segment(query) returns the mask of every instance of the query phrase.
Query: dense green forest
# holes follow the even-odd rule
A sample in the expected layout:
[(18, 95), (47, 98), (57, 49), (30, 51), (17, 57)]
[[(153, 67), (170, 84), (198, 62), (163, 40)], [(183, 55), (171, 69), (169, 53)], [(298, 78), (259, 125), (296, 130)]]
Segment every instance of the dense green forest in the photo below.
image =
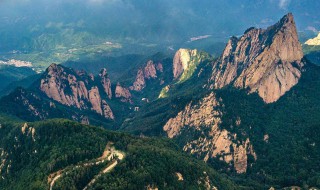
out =
[[(115, 170), (100, 177), (95, 184), (89, 188), (94, 189), (145, 189), (148, 185), (162, 189), (204, 189), (209, 178), (209, 183), (221, 189), (237, 189), (235, 184), (225, 176), (219, 174), (204, 163), (189, 156), (171, 141), (167, 139), (155, 138), (141, 138), (122, 133), (108, 131), (102, 128), (89, 126), (66, 120), (61, 119), (49, 120), (26, 124), (20, 120), (2, 115), (0, 119), (1, 127), (0, 132), (1, 160), (2, 158), (0, 189), (49, 189), (48, 177), (51, 173), (86, 162), (100, 156), (108, 142), (113, 142), (116, 149), (123, 151), (127, 156), (113, 169)], [(100, 165), (89, 168), (80, 168), (68, 174), (67, 178), (58, 179), (56, 189), (76, 189), (83, 187), (83, 183), (87, 181), (99, 171), (103, 165)], [(184, 181), (179, 181), (176, 172), (182, 173)]]

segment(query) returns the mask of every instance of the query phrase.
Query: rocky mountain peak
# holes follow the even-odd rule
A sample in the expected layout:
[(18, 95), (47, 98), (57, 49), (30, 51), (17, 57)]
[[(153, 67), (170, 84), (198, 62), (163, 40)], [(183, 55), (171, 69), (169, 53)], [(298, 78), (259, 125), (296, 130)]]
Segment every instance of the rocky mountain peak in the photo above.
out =
[(211, 80), (212, 82), (211, 88), (221, 88), (230, 84), (234, 85), (235, 87), (249, 89), (249, 93), (257, 92), (262, 99), (267, 103), (275, 102), (292, 87), (297, 84), (301, 74), (301, 68), (304, 66), (301, 60), (303, 56), (302, 48), (300, 42), (299, 42), (293, 15), (289, 13), (282, 18), (278, 23), (265, 29), (250, 28), (246, 30), (243, 36), (239, 38), (233, 37), (229, 40), (223, 53), (219, 59), (214, 64)]
[(284, 15), (279, 22), (279, 23), (282, 27), (288, 25), (292, 25), (290, 26), (294, 27), (293, 29), (295, 30), (295, 25), (294, 17), (292, 13), (287, 13), (289, 14)]
[[(112, 115), (109, 110), (107, 115), (102, 111), (107, 106), (102, 104), (101, 92), (94, 82), (93, 76), (84, 72), (78, 71), (59, 65), (55, 64), (51, 64), (47, 69), (42, 76), (40, 80), (40, 90), (48, 97), (60, 103), (68, 106), (72, 106), (82, 110), (90, 109), (101, 115), (103, 115), (108, 119), (114, 119), (113, 113)], [(111, 83), (107, 75), (106, 70), (102, 70), (100, 74), (101, 80), (102, 85), (107, 95), (111, 98)]]
[(101, 69), (99, 76), (100, 76), (102, 87), (103, 85), (104, 91), (107, 95), (109, 99), (112, 99), (112, 92), (111, 85), (111, 81), (108, 77), (107, 70), (108, 69), (105, 68)]

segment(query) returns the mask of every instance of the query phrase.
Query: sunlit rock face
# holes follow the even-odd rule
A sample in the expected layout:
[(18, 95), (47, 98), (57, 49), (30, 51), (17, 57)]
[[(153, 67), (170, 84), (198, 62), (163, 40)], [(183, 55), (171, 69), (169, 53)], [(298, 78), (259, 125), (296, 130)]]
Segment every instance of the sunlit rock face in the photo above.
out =
[[(114, 119), (114, 116), (110, 107), (108, 106), (106, 101), (101, 98), (101, 90), (97, 86), (93, 85), (94, 80), (94, 76), (81, 71), (77, 72), (71, 69), (55, 64), (51, 64), (43, 75), (40, 82), (40, 90), (50, 98), (60, 103), (68, 106), (72, 106), (82, 110), (90, 109), (103, 116), (108, 119)], [(100, 74), (101, 79), (101, 83), (105, 92), (110, 99), (112, 97), (111, 88), (111, 84), (110, 80), (107, 76), (106, 70), (103, 69)]]
[(221, 57), (214, 63), (211, 80), (211, 88), (221, 88), (232, 83), (236, 88), (248, 88), (250, 93), (256, 92), (267, 103), (271, 103), (276, 101), (296, 84), (297, 84), (301, 76), (301, 71), (304, 64), (301, 60), (303, 56), (302, 48), (299, 42), (296, 27), (294, 20), (293, 15), (289, 13), (282, 18), (278, 23), (265, 29), (261, 29), (251, 28), (246, 31), (243, 36), (239, 38), (233, 37), (230, 39)]
[(305, 43), (306, 45), (313, 46), (320, 46), (320, 34), (319, 32), (318, 36), (312, 39), (307, 40)]
[(160, 63), (156, 64), (151, 60), (149, 60), (144, 67), (139, 69), (137, 72), (136, 78), (132, 86), (130, 86), (130, 90), (137, 91), (142, 91), (146, 86), (147, 80), (154, 79), (158, 78), (158, 74), (163, 72), (163, 65)]
[[(183, 150), (202, 158), (206, 161), (212, 158), (218, 158), (227, 163), (232, 163), (233, 166), (237, 173), (245, 173), (248, 166), (248, 155), (252, 155), (256, 160), (256, 155), (248, 137), (245, 141), (238, 140), (235, 133), (233, 134), (224, 129), (220, 129), (221, 120), (223, 115), (219, 108), (223, 105), (222, 100), (217, 100), (216, 96), (213, 92), (205, 97), (198, 103), (191, 102), (179, 113), (168, 121), (163, 128), (169, 138), (182, 138), (190, 133), (199, 133), (199, 136), (194, 136), (184, 145)], [(240, 119), (235, 122), (235, 125), (239, 125)]]
[(107, 68), (106, 70), (105, 68), (101, 70), (99, 75), (100, 77), (101, 83), (104, 89), (104, 91), (107, 95), (109, 99), (112, 99), (112, 95), (111, 82), (107, 74)]
[(120, 85), (122, 84), (118, 83), (117, 84), (115, 91), (115, 96), (116, 98), (120, 98), (122, 100), (120, 101), (126, 102), (130, 102), (131, 97), (131, 93), (130, 93), (129, 89), (126, 88)]

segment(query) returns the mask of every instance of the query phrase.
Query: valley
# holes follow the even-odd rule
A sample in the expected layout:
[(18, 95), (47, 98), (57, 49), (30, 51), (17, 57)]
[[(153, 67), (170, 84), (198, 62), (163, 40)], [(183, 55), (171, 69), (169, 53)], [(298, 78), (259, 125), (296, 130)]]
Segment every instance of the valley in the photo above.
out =
[(36, 0), (28, 1), (13, 0), (0, 3), (0, 7), (5, 6), (16, 11), (8, 12), (6, 8), (0, 15), (0, 59), (0, 189), (9, 190), (47, 189), (52, 190), (95, 190), (144, 189), (148, 190), (177, 189), (232, 190), (279, 189), (316, 190), (320, 188), (320, 55), (318, 11), (319, 2), (314, 0), (306, 2), (260, 0), (254, 3), (247, 1), (235, 2), (231, 0), (195, 3), (191, 0), (180, 2), (174, 1), (116, 0), (112, 1), (70, 0), (53, 2)]

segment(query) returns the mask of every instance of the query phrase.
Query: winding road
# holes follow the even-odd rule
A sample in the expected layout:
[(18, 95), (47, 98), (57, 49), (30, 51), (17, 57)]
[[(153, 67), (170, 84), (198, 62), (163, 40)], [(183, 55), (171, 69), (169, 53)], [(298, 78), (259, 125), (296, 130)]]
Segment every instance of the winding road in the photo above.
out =
[[(90, 186), (95, 183), (96, 179), (97, 179), (103, 174), (110, 172), (117, 165), (120, 160), (124, 159), (125, 155), (123, 152), (116, 150), (113, 146), (112, 148), (112, 143), (108, 143), (101, 157), (98, 158), (93, 160), (93, 161), (82, 164), (77, 165), (72, 168), (72, 170), (73, 170), (80, 167), (88, 167), (96, 165), (103, 163), (107, 161), (113, 161), (109, 165), (93, 178), (84, 189), (85, 190)], [(50, 186), (49, 190), (52, 190), (54, 185), (57, 180), (63, 176), (63, 175), (68, 173), (67, 169), (63, 169), (53, 173), (49, 175), (48, 180), (48, 184), (49, 182)]]

